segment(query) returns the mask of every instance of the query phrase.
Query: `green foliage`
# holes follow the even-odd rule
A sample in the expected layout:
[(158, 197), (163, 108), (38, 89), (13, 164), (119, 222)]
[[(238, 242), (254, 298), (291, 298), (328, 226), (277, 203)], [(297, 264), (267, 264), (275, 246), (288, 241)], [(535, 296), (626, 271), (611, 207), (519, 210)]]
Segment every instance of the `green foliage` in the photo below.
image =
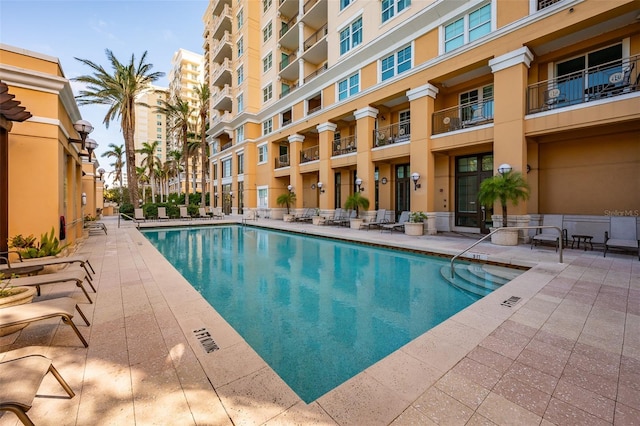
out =
[(285, 205), (287, 210), (287, 214), (291, 213), (290, 212), (290, 205), (295, 203), (296, 197), (295, 193), (293, 192), (288, 192), (281, 194), (276, 200), (277, 204), (280, 205)]
[(0, 273), (0, 298), (5, 297), (12, 296), (10, 295), (16, 294), (16, 292), (13, 288), (9, 287), (11, 282), (11, 279), (15, 277), (15, 274), (11, 274), (7, 279), (6, 275), (1, 272)]
[(409, 221), (414, 223), (418, 223), (422, 222), (427, 219), (427, 215), (421, 211), (416, 211), (418, 212), (412, 212), (409, 217)]
[(18, 249), (22, 249), (31, 248), (36, 246), (36, 238), (32, 234), (26, 237), (22, 236), (22, 234), (19, 234), (9, 239), (9, 247)]
[(128, 216), (133, 217), (134, 215), (134, 205), (128, 202), (124, 202), (121, 206), (120, 204), (119, 212), (127, 215)]
[(370, 204), (369, 200), (365, 197), (362, 196), (360, 192), (355, 192), (349, 196), (345, 202), (345, 209), (355, 209), (356, 213), (356, 217), (358, 217), (360, 208), (364, 209), (368, 209)]
[(504, 174), (499, 174), (485, 180), (481, 183), (478, 195), (478, 200), (483, 206), (491, 207), (494, 203), (499, 201), (502, 207), (503, 227), (507, 227), (507, 203), (510, 202), (516, 205), (522, 200), (527, 200), (529, 197), (529, 186), (525, 179), (521, 173), (512, 171)]
[(54, 256), (60, 253), (60, 252), (69, 245), (60, 246), (60, 242), (55, 235), (54, 227), (52, 227), (51, 232), (42, 234), (40, 238), (40, 242), (36, 245), (35, 238), (31, 235), (25, 238), (20, 235), (18, 235), (10, 239), (9, 246), (16, 249), (22, 258), (36, 258), (48, 256)]

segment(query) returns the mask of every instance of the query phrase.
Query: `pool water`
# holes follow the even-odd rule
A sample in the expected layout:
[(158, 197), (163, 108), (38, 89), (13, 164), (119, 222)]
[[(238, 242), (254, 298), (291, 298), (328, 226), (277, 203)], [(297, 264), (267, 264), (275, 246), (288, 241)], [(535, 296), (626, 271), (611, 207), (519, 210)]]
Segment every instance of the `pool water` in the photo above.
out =
[(151, 242), (300, 397), (308, 404), (471, 304), (480, 298), (448, 284), (440, 275), (441, 267), (448, 264), (448, 260), (418, 254), (290, 233), (234, 225), (182, 229), (144, 230), (144, 234)]

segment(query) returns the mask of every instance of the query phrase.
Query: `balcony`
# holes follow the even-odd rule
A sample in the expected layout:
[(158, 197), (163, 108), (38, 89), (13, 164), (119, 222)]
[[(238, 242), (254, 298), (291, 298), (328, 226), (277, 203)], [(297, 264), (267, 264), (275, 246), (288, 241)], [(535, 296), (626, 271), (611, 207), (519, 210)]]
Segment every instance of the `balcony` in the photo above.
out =
[(212, 101), (211, 105), (212, 105), (213, 109), (221, 110), (230, 111), (232, 107), (231, 91), (231, 87), (226, 84), (223, 88), (213, 93), (211, 97)]
[(283, 87), (279, 97), (281, 99), (287, 95), (294, 91), (298, 88), (297, 84), (292, 84), (285, 87)]
[(328, 44), (326, 38), (328, 31), (326, 24), (325, 26), (318, 30), (304, 41), (302, 57), (306, 62), (313, 64), (320, 64), (327, 61), (328, 55)]
[(373, 147), (378, 147), (398, 143), (410, 141), (410, 122), (409, 120), (379, 128), (373, 132)]
[(640, 90), (640, 55), (637, 55), (572, 73), (531, 85), (527, 89), (527, 114), (535, 113), (605, 99), (613, 98)]
[(223, 62), (219, 64), (214, 65), (214, 68), (210, 78), (211, 84), (222, 87), (226, 85), (231, 85), (232, 81), (231, 78), (232, 74), (231, 67), (232, 66), (230, 58), (225, 58)]
[(541, 10), (550, 6), (563, 0), (538, 0), (537, 3), (537, 10)]
[(432, 134), (435, 135), (448, 132), (477, 126), (493, 122), (494, 116), (494, 103), (493, 98), (488, 98), (481, 101), (473, 102), (460, 105), (435, 112), (432, 116)]
[(304, 77), (304, 83), (308, 83), (316, 77), (324, 72), (328, 69), (328, 64), (326, 63), (319, 68), (308, 75)]
[(278, 43), (285, 49), (293, 51), (297, 50), (298, 48), (299, 27), (297, 23), (298, 16), (296, 14), (285, 23), (284, 22), (281, 24), (281, 28), (279, 32), (279, 38)]
[(355, 135), (351, 136), (348, 136), (333, 142), (332, 155), (335, 156), (353, 153), (357, 151), (357, 140)]
[(278, 5), (278, 11), (281, 15), (286, 16), (290, 16), (297, 15), (298, 13), (299, 4), (298, 0), (279, 0)]
[(216, 63), (220, 63), (226, 58), (232, 58), (231, 36), (229, 32), (225, 32), (223, 36), (219, 40), (212, 42), (211, 53), (212, 61)]
[(319, 146), (317, 145), (312, 147), (311, 147), (301, 150), (300, 155), (300, 164), (307, 163), (313, 161), (319, 160)]
[(222, 145), (220, 152), (222, 152), (232, 147), (233, 146), (233, 142), (227, 142), (226, 144)]
[(291, 53), (279, 63), (279, 73), (280, 77), (284, 80), (294, 81), (298, 79), (298, 75), (300, 67), (296, 53)]
[(275, 167), (276, 169), (290, 166), (290, 163), (289, 154), (285, 154), (284, 155), (280, 155), (280, 156), (275, 158)]
[(218, 17), (213, 20), (211, 28), (212, 30), (211, 34), (214, 39), (220, 39), (225, 32), (231, 32), (232, 28), (231, 7), (226, 3), (221, 13)]

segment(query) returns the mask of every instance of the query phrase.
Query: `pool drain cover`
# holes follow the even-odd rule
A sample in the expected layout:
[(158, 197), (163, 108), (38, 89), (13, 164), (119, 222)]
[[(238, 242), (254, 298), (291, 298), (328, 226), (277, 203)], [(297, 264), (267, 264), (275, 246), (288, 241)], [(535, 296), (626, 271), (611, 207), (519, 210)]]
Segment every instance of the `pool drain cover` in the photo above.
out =
[(210, 353), (215, 351), (219, 349), (218, 345), (215, 342), (212, 338), (209, 332), (205, 328), (201, 328), (193, 331), (195, 336), (201, 344), (206, 353)]
[(520, 297), (512, 296), (511, 297), (501, 303), (502, 306), (512, 307), (520, 301), (521, 299)]

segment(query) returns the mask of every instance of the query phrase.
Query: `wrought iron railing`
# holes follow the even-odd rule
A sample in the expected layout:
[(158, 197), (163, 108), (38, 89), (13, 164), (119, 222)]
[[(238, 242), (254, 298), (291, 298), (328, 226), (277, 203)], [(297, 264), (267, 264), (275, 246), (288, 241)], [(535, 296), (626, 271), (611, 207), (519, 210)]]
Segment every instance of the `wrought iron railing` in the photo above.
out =
[(290, 53), (287, 57), (282, 60), (279, 65), (279, 71), (281, 71), (285, 68), (290, 64), (294, 62), (297, 58), (296, 54), (294, 53)]
[(345, 137), (333, 142), (333, 146), (332, 153), (333, 156), (341, 155), (351, 153), (357, 151), (357, 140), (355, 135)]
[(290, 85), (285, 88), (283, 88), (281, 94), (280, 92), (279, 98), (281, 99), (285, 96), (292, 92), (298, 88), (297, 84), (292, 84), (294, 85)]
[(289, 154), (285, 154), (275, 158), (275, 169), (279, 168), (286, 167), (290, 166)]
[(229, 142), (221, 146), (221, 152), (226, 150), (232, 147), (233, 146), (233, 142)]
[(563, 0), (538, 0), (537, 3), (537, 10), (540, 10), (550, 6)]
[(317, 160), (319, 160), (319, 146), (317, 145), (312, 147), (311, 147), (301, 150), (300, 155), (300, 164), (305, 163)]
[(279, 33), (280, 38), (282, 38), (289, 30), (291, 28), (296, 24), (298, 16), (297, 15), (293, 17), (290, 20), (285, 23), (283, 23), (281, 29)]
[(309, 49), (328, 34), (328, 27), (326, 23), (325, 25), (304, 41), (304, 51), (307, 51)]
[(411, 140), (410, 139), (410, 120), (404, 121), (387, 126), (378, 128), (379, 129), (373, 131), (373, 147), (377, 147)]
[(311, 73), (304, 78), (304, 82), (307, 83), (316, 77), (324, 72), (328, 69), (328, 64), (324, 63), (322, 66)]
[(531, 85), (527, 88), (527, 114), (534, 113), (617, 96), (640, 90), (640, 55), (629, 57), (596, 66)]
[(432, 133), (434, 135), (476, 126), (493, 122), (494, 116), (494, 103), (493, 98), (489, 98), (479, 101), (462, 104), (449, 108), (434, 112), (432, 116)]

